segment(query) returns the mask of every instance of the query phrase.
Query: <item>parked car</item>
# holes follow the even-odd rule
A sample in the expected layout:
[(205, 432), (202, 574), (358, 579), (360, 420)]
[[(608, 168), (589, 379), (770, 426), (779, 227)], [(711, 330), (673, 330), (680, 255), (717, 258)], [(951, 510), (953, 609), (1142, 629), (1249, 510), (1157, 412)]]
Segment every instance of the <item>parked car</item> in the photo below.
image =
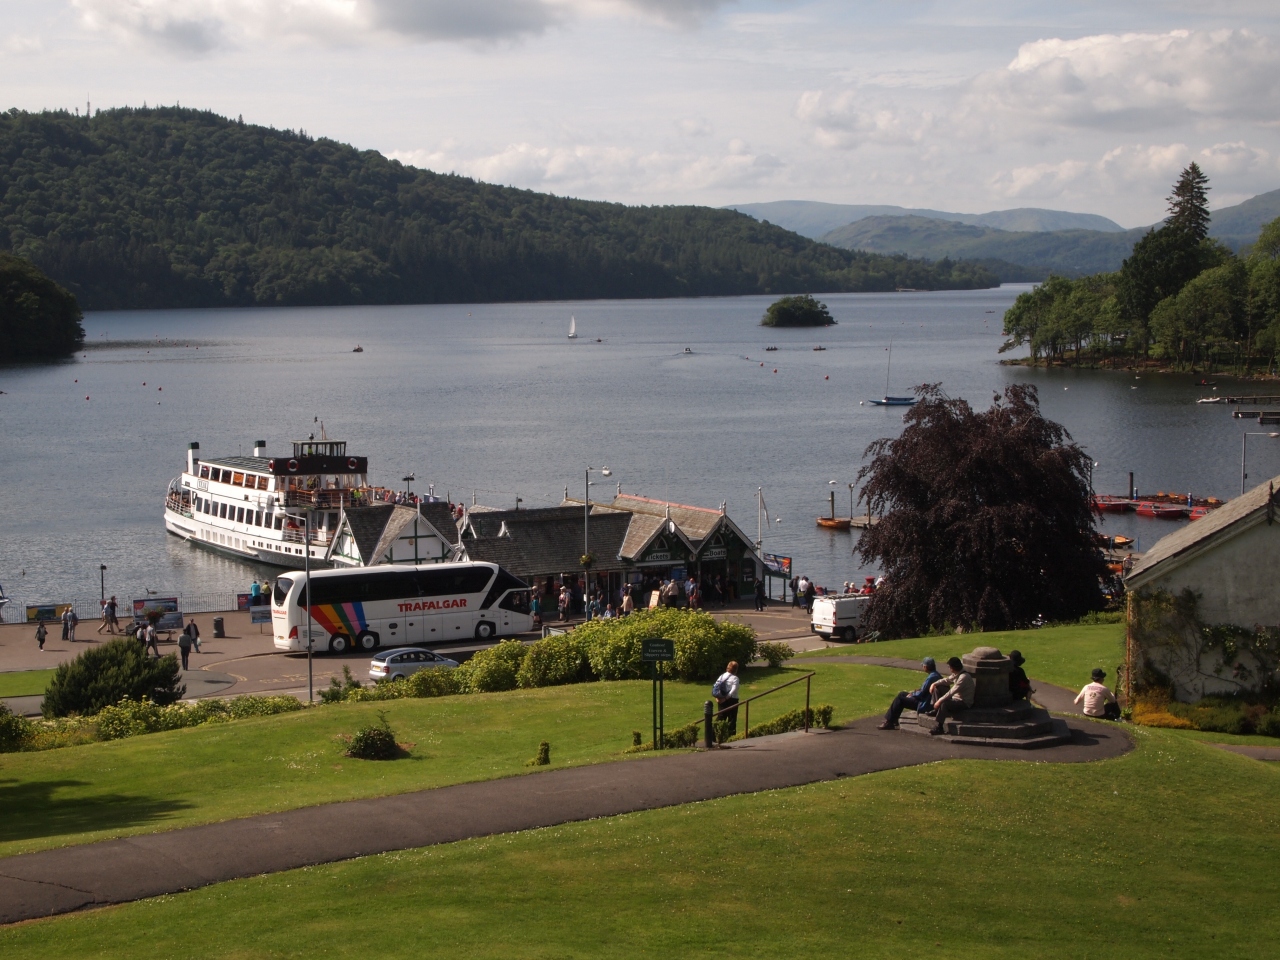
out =
[(811, 620), (811, 632), (821, 635), (826, 639), (852, 643), (858, 639), (862, 632), (862, 616), (871, 598), (869, 595), (856, 594), (842, 594), (829, 596), (819, 596), (814, 599)]
[(418, 648), (406, 648), (402, 647), (383, 651), (374, 656), (371, 661), (369, 675), (375, 681), (402, 679), (413, 673), (423, 669), (438, 668), (454, 669), (458, 666), (458, 662), (430, 651)]

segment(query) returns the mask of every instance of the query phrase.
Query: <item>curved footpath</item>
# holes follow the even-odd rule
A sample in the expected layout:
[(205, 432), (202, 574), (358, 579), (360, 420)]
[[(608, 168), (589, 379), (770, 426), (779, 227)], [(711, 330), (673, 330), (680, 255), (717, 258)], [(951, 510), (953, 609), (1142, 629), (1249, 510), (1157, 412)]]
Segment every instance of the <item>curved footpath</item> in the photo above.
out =
[(861, 719), (839, 730), (786, 734), (737, 742), (731, 748), (598, 764), (357, 801), (351, 801), (9, 857), (0, 859), (0, 923), (9, 923), (193, 889), (219, 882), (375, 854), (811, 783), (950, 759), (980, 759), (1031, 762), (1082, 762), (1117, 757), (1133, 747), (1119, 727), (1072, 718), (1073, 743), (1027, 753), (997, 748), (954, 745), (929, 738), (876, 731), (879, 717)]

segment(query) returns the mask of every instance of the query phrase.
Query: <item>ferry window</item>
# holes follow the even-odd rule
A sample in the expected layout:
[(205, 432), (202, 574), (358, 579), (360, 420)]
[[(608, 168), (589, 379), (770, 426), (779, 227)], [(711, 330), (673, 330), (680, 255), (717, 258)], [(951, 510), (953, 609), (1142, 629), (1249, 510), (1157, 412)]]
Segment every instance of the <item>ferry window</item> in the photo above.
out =
[(257, 489), (266, 491), (268, 488), (268, 478), (265, 476), (259, 476), (257, 479)]
[(204, 479), (209, 479), (210, 473), (210, 468), (205, 463), (200, 466), (199, 476)]
[(231, 478), (232, 485), (243, 486), (244, 474), (237, 472), (233, 472)]
[(330, 530), (337, 530), (339, 515), (336, 513), (328, 513), (328, 521), (327, 525)]
[(255, 511), (254, 516), (254, 525), (261, 527), (263, 524), (263, 515), (262, 511)]
[(279, 530), (283, 530), (283, 516), (275, 516), (274, 529)]
[(240, 507), (236, 511), (235, 523), (244, 523), (244, 507)]

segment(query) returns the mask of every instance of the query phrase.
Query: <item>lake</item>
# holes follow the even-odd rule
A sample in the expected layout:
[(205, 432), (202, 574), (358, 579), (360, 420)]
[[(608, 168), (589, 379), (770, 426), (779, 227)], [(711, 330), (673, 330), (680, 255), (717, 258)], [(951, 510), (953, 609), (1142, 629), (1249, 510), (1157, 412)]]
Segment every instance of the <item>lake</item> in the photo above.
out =
[[(17, 602), (97, 598), (100, 564), (107, 564), (106, 589), (125, 600), (149, 589), (163, 595), (243, 591), (252, 577), (274, 571), (205, 553), (164, 533), (161, 517), (166, 485), (183, 467), (187, 442), (198, 441), (205, 456), (245, 453), (261, 438), (275, 454), (320, 427), (369, 460), (371, 481), (393, 487), (415, 473), (414, 489), (499, 507), (552, 505), (581, 491), (587, 465), (613, 471), (591, 494), (606, 498), (616, 490), (712, 507), (726, 500), (729, 514), (750, 537), (756, 533), (756, 490), (762, 487), (771, 518), (763, 549), (795, 558), (794, 569), (830, 586), (862, 574), (849, 535), (815, 528), (834, 488), (838, 514), (848, 514), (849, 489), (871, 440), (901, 431), (902, 410), (861, 404), (884, 393), (888, 347), (893, 342), (890, 393), (931, 381), (981, 407), (1010, 381), (1037, 383), (1046, 415), (1063, 423), (1096, 460), (1095, 489), (1122, 494), (1131, 470), (1141, 491), (1166, 490), (1229, 497), (1239, 492), (1241, 433), (1257, 424), (1232, 420), (1228, 408), (1193, 404), (1205, 389), (1188, 377), (1004, 367), (997, 362), (1002, 313), (1025, 287), (1010, 285), (994, 291), (826, 295), (839, 326), (820, 330), (773, 330), (758, 324), (772, 297), (389, 307), (112, 312), (87, 315), (88, 347), (69, 362), (0, 368), (0, 582)], [(1255, 482), (1280, 473), (1280, 441), (1250, 438), (1250, 471)], [(1144, 548), (1176, 524), (1122, 516), (1106, 529), (1138, 536)], [(576, 317), (579, 340), (566, 339), (571, 315)]]

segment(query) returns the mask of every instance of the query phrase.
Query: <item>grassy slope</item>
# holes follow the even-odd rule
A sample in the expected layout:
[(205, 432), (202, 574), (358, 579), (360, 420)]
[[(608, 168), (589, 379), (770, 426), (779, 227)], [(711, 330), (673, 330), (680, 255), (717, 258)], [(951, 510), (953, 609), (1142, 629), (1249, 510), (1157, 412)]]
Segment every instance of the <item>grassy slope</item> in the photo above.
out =
[(921, 659), (928, 654), (942, 663), (946, 657), (963, 655), (978, 646), (995, 646), (1005, 653), (1016, 648), (1028, 659), (1025, 668), (1030, 677), (1072, 689), (1084, 686), (1089, 680), (1090, 671), (1098, 665), (1107, 671), (1109, 681), (1114, 683), (1117, 665), (1123, 661), (1124, 624), (1054, 627), (1031, 631), (1003, 632), (905, 639), (822, 650), (803, 655), (794, 662), (802, 663), (805, 656), (862, 655)]
[(9, 697), (43, 695), (55, 671), (50, 670), (39, 670), (0, 672), (0, 697)]
[[(328, 706), (293, 714), (208, 726), (44, 752), (0, 755), (0, 856), (116, 836), (148, 832), (333, 801), (391, 794), (524, 773), (542, 738), (550, 741), (554, 766), (614, 760), (630, 745), (633, 729), (650, 735), (651, 684), (642, 681), (590, 684), (499, 694)], [(874, 667), (818, 665), (813, 690), (814, 703), (834, 703), (837, 721), (880, 711), (909, 674)], [(414, 743), (410, 759), (389, 764), (354, 761), (341, 756), (344, 746), (333, 738), (373, 722), (383, 709), (399, 740)], [(701, 716), (708, 685), (667, 683), (666, 712), (668, 730)], [(765, 702), (753, 716), (757, 724), (803, 704), (804, 684), (798, 684)], [(759, 692), (803, 671), (748, 671), (744, 693)]]
[(0, 953), (27, 958), (216, 956), (225, 957), (613, 957), (990, 958), (1227, 957), (1272, 955), (1280, 926), (1274, 907), (1280, 885), (1267, 865), (1280, 856), (1280, 768), (1236, 757), (1162, 731), (1137, 730), (1138, 751), (1118, 760), (1091, 764), (953, 762), (364, 859), (216, 886), (196, 892), (0, 930)]

